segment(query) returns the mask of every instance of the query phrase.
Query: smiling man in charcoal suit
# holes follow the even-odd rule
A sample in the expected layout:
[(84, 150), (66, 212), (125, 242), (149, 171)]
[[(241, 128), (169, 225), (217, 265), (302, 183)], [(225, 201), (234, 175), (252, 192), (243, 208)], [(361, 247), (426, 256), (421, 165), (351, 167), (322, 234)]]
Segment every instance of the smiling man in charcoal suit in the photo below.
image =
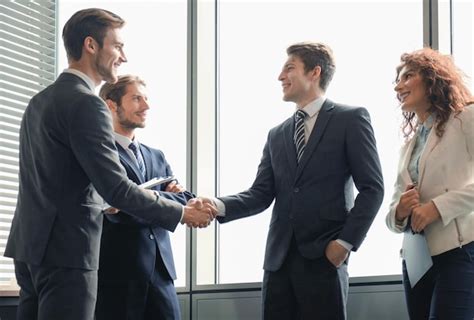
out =
[[(383, 197), (383, 181), (373, 132), (368, 112), (364, 108), (346, 106), (327, 99), (324, 95), (336, 69), (332, 51), (327, 45), (320, 43), (298, 43), (287, 48), (288, 57), (279, 76), (283, 89), (283, 100), (296, 103), (296, 113), (281, 124), (270, 130), (254, 183), (249, 189), (237, 194), (216, 199), (202, 198), (205, 202), (214, 202), (218, 208), (220, 224), (256, 214), (263, 211), (275, 200), (266, 246), (262, 294), (263, 298), (263, 318), (269, 320), (313, 320), (346, 319), (345, 309), (348, 291), (347, 259), (351, 250), (356, 251), (360, 246), (381, 204)], [(353, 183), (359, 192), (354, 200)]]
[(117, 68), (127, 60), (123, 50), (124, 43), (120, 35), (124, 20), (109, 11), (92, 8), (76, 12), (68, 21), (63, 30), (63, 38), (68, 58), (69, 66), (55, 82), (33, 97), (26, 108), (21, 124), (19, 142), (19, 190), (17, 204), (4, 256), (14, 258), (16, 278), (20, 288), (19, 305), (17, 311), (17, 320), (48, 319), (93, 320), (96, 301), (100, 239), (102, 230), (104, 201), (150, 224), (157, 224), (173, 232), (180, 222), (193, 225), (206, 225), (212, 218), (212, 210), (208, 207), (201, 210), (172, 201), (152, 191), (142, 189), (128, 179), (119, 159), (115, 144), (110, 113), (102, 99), (95, 95), (94, 90), (104, 79), (114, 83), (117, 79)]

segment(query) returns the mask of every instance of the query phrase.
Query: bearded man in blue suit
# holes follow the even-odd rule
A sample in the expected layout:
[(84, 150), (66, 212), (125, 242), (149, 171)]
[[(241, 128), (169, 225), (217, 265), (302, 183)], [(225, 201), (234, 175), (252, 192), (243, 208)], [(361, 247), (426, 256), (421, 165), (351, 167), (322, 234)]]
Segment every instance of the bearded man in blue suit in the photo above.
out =
[[(152, 225), (121, 212), (104, 220), (99, 267), (99, 278), (96, 320), (115, 319), (139, 320), (150, 319), (176, 320), (180, 318), (179, 304), (173, 281), (176, 277), (169, 233), (159, 225)], [(125, 168), (130, 179), (139, 185), (153, 178), (171, 176), (172, 171), (162, 151), (140, 144), (135, 137), (135, 128), (144, 128), (147, 112), (149, 108), (144, 81), (133, 75), (120, 76), (115, 84), (105, 83), (98, 94), (107, 104), (112, 114), (113, 119), (116, 143), (121, 163)], [(155, 187), (155, 189), (162, 197), (184, 204), (194, 196), (175, 181)]]

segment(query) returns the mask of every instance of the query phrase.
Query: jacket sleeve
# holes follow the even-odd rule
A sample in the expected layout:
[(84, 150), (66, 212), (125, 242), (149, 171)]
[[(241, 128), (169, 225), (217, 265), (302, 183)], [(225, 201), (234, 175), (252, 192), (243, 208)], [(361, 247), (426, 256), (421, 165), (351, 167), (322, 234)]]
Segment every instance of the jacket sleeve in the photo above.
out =
[(461, 132), (461, 137), (458, 142), (464, 144), (467, 155), (468, 162), (466, 176), (469, 183), (463, 187), (450, 190), (432, 199), (441, 215), (442, 221), (445, 226), (457, 217), (473, 213), (474, 211), (474, 104), (465, 108), (465, 110), (459, 115), (459, 119), (454, 119), (453, 124), (461, 126), (457, 129)]
[(260, 213), (270, 206), (275, 196), (275, 186), (271, 158), (269, 148), (271, 136), (271, 131), (268, 136), (267, 142), (264, 148), (262, 157), (258, 169), (256, 177), (251, 187), (247, 190), (234, 195), (219, 198), (225, 205), (225, 216), (217, 217), (217, 220), (221, 223), (229, 222), (238, 219), (254, 215)]
[(353, 251), (356, 251), (364, 239), (380, 207), (383, 200), (384, 190), (383, 179), (373, 130), (370, 121), (370, 116), (366, 109), (362, 108), (357, 108), (352, 111), (350, 120), (346, 129), (346, 150), (349, 166), (354, 183), (359, 193), (355, 200), (354, 206), (350, 211), (343, 228), (339, 235), (339, 238), (353, 245)]
[(125, 170), (120, 163), (114, 140), (111, 115), (109, 111), (101, 99), (93, 95), (85, 95), (76, 101), (68, 117), (68, 139), (74, 154), (87, 176), (103, 199), (112, 206), (125, 211), (153, 225), (159, 225), (168, 230), (174, 231), (181, 217), (182, 211), (182, 205), (164, 198), (142, 190), (127, 178)]

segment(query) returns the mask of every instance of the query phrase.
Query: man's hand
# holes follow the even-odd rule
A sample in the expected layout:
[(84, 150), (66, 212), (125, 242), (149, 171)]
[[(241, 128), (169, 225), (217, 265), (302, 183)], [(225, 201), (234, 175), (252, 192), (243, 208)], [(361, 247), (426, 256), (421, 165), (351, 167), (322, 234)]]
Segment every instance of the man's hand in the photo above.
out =
[(217, 214), (217, 210), (214, 205), (209, 203), (204, 203), (200, 198), (196, 198), (188, 201), (187, 205), (184, 208), (184, 213), (183, 217), (182, 222), (183, 223), (190, 227), (197, 227), (201, 228), (206, 227), (210, 224)]
[(103, 211), (104, 214), (117, 214), (120, 210), (116, 208), (110, 207), (104, 210)]
[(331, 240), (325, 250), (325, 254), (328, 260), (337, 268), (341, 266), (343, 262), (347, 259), (349, 253), (346, 248), (345, 248), (335, 240)]
[(178, 184), (176, 180), (173, 180), (166, 186), (165, 191), (168, 192), (177, 193), (186, 191), (185, 190), (185, 189), (182, 185)]
[(418, 191), (414, 185), (408, 185), (404, 193), (401, 194), (400, 200), (396, 208), (396, 213), (395, 218), (400, 221), (404, 220), (407, 217), (411, 214), (412, 210), (420, 205), (419, 195)]
[(200, 196), (195, 199), (198, 199), (204, 203), (204, 204), (208, 204), (214, 207), (216, 207), (215, 203), (211, 198), (207, 197), (204, 197)]
[(430, 202), (415, 207), (412, 211), (411, 226), (413, 231), (418, 233), (424, 230), (426, 226), (437, 220), (441, 218), (441, 216), (437, 208), (433, 202), (429, 201)]

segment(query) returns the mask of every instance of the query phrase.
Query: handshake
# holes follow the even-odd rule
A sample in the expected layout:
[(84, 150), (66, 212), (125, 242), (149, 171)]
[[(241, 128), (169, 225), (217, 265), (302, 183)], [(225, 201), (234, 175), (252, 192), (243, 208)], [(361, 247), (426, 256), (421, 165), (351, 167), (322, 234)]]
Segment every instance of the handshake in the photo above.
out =
[(184, 207), (184, 213), (181, 222), (182, 224), (186, 224), (188, 227), (201, 228), (207, 227), (214, 219), (217, 215), (218, 212), (214, 202), (210, 198), (197, 197), (199, 198), (190, 199)]

